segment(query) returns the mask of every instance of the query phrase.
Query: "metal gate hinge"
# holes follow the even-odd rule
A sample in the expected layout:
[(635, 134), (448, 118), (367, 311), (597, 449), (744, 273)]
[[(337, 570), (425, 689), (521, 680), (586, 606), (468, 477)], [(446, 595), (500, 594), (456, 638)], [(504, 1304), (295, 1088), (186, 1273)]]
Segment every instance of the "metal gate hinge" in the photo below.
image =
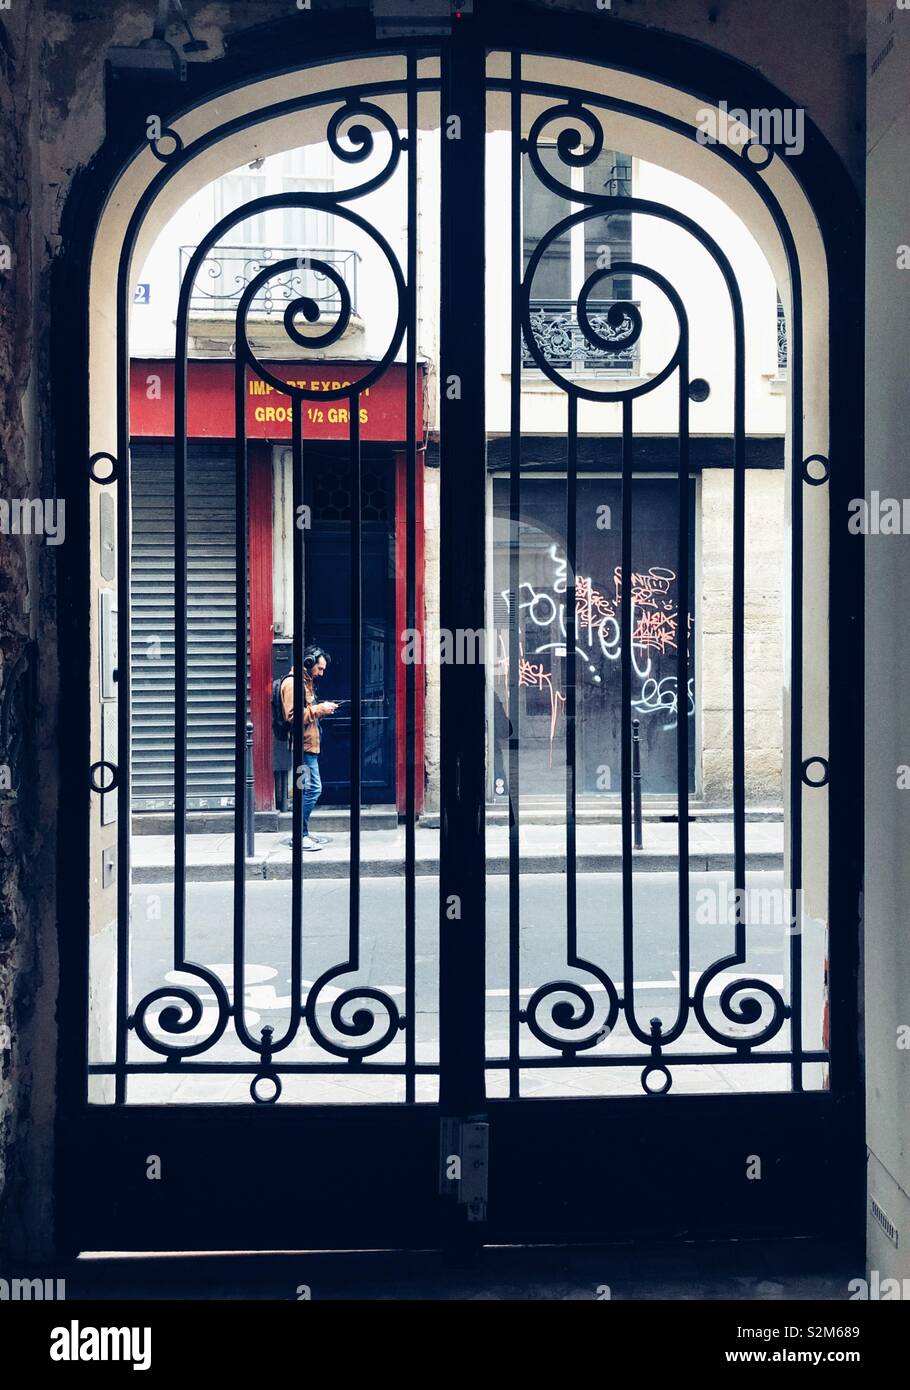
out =
[(489, 1124), (483, 1117), (443, 1117), (440, 1124), (440, 1195), (456, 1198), (458, 1204), (465, 1207), (468, 1222), (486, 1221), (488, 1192), (489, 1156)]

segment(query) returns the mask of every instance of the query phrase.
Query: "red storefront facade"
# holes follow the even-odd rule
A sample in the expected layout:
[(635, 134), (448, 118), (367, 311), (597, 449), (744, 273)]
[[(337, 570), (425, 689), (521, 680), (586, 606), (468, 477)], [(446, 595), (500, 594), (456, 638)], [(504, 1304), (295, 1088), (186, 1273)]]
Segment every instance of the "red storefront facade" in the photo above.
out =
[[(364, 777), (365, 799), (404, 807), (404, 666), (397, 658), (398, 636), (406, 626), (405, 591), (407, 522), (405, 365), (395, 363), (361, 396), (360, 429), (365, 476), (375, 489), (365, 496), (364, 569), (366, 668), (373, 670), (375, 685), (371, 776)], [(220, 559), (233, 544), (229, 514), (233, 506), (235, 360), (202, 359), (189, 362), (187, 400), (188, 481), (198, 474), (199, 535), (190, 564), (199, 595), (191, 609), (202, 670), (194, 732), (199, 756), (190, 768), (189, 807), (196, 809), (231, 806), (229, 723), (226, 707), (204, 703), (233, 660), (225, 646), (233, 620), (219, 575)], [(248, 373), (245, 385), (248, 478), (250, 668), (256, 807), (261, 811), (275, 809), (276, 793), (270, 699), (277, 652), (289, 650), (288, 626), (290, 570), (282, 532), (280, 476), (291, 439), (290, 399)], [(343, 491), (349, 433), (347, 401), (307, 402), (304, 421), (304, 493), (312, 514), (305, 541), (308, 561), (305, 595), (322, 596), (319, 614), (307, 612), (305, 641), (317, 640), (340, 656), (324, 682), (327, 697), (340, 697), (350, 633), (331, 619), (332, 593), (344, 582), (351, 497)], [(140, 559), (173, 476), (174, 360), (138, 359), (131, 362), (130, 421), (134, 479), (133, 546)], [(165, 809), (169, 798), (162, 779), (168, 752), (153, 729), (164, 720), (156, 686), (147, 681), (145, 697), (134, 638), (133, 680), (138, 689), (137, 720), (147, 708), (147, 722), (134, 735), (134, 768), (149, 784), (135, 804), (146, 809)], [(329, 362), (316, 367), (278, 361), (264, 364), (273, 375), (313, 391), (334, 391), (365, 376), (372, 363)], [(416, 511), (415, 521), (418, 628), (424, 626), (424, 379), (418, 367)], [(134, 616), (154, 612), (169, 579), (167, 557), (160, 545), (150, 549), (146, 583), (134, 600)], [(344, 729), (339, 721), (340, 737), (323, 760), (328, 799), (345, 802)], [(418, 680), (415, 758), (421, 770), (424, 758), (425, 691)], [(417, 772), (418, 811), (422, 802), (424, 777)]]

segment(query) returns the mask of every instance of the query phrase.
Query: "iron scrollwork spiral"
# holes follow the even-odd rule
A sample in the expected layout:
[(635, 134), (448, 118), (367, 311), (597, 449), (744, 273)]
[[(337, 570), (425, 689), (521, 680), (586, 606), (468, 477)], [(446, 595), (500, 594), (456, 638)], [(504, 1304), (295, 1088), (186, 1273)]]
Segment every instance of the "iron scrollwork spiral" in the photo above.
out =
[[(402, 150), (407, 147), (407, 141), (402, 137), (389, 113), (375, 104), (354, 99), (348, 102), (333, 114), (327, 125), (326, 139), (332, 154), (344, 163), (353, 164), (364, 162), (373, 154), (376, 147), (375, 133), (372, 127), (364, 123), (365, 118), (376, 121), (389, 136), (390, 146), (389, 157), (384, 167), (364, 183), (346, 190), (340, 190), (328, 197), (333, 201), (349, 200), (354, 197), (361, 198), (387, 181), (397, 168)], [(340, 142), (346, 138), (351, 144), (347, 148)]]
[[(540, 153), (543, 134), (547, 126), (559, 121), (571, 120), (578, 125), (564, 127), (557, 136), (555, 146), (561, 162), (570, 168), (580, 168), (592, 165), (603, 151), (604, 139), (601, 122), (577, 101), (551, 107), (539, 114), (531, 126), (527, 140), (524, 145), (535, 175), (546, 188), (561, 198), (571, 202), (600, 201), (600, 195), (585, 193), (562, 182), (545, 166)], [(580, 127), (587, 127), (589, 143), (586, 147)]]
[(328, 346), (338, 340), (346, 330), (350, 322), (352, 307), (351, 295), (347, 284), (336, 268), (320, 258), (310, 256), (300, 258), (298, 264), (302, 270), (310, 270), (330, 281), (337, 291), (339, 301), (335, 322), (320, 332), (304, 336), (296, 326), (297, 314), (302, 314), (309, 324), (318, 324), (321, 316), (320, 303), (313, 297), (302, 295), (289, 302), (284, 311), (284, 326), (289, 338), (297, 345), (309, 350)]
[[(225, 1031), (231, 1016), (231, 1006), (225, 986), (219, 977), (209, 970), (197, 964), (184, 963), (176, 967), (180, 972), (196, 976), (213, 991), (219, 1016), (205, 1038), (184, 1045), (179, 1040), (188, 1035), (195, 1035), (203, 1018), (203, 1006), (197, 993), (182, 985), (166, 985), (153, 990), (144, 996), (134, 1010), (129, 1023), (144, 1046), (172, 1060), (193, 1056), (208, 1050), (217, 1043)], [(149, 1026), (148, 1014), (155, 1009), (157, 1026), (168, 1040), (153, 1033)]]
[[(268, 264), (247, 284), (237, 308), (236, 335), (238, 357), (262, 380), (293, 400), (340, 400), (365, 391), (385, 373), (401, 345), (405, 334), (407, 289), (401, 267), (390, 244), (377, 228), (343, 203), (368, 194), (392, 176), (405, 145), (388, 113), (371, 103), (354, 100), (337, 109), (329, 121), (326, 138), (331, 151), (340, 161), (354, 165), (366, 161), (376, 150), (376, 133), (367, 120), (377, 123), (389, 136), (390, 154), (382, 170), (355, 187), (328, 194), (295, 194), (294, 206), (317, 208), (350, 224), (370, 239), (386, 263), (392, 276), (394, 320), (384, 352), (355, 383), (326, 390), (278, 379), (255, 355), (249, 343), (247, 319), (251, 305), (267, 283), (292, 271), (310, 271), (331, 283), (337, 294), (332, 321), (320, 329), (322, 309), (316, 298), (300, 293), (284, 307), (283, 324), (290, 341), (305, 352), (323, 349), (340, 339), (350, 324), (353, 308), (349, 286), (334, 265), (310, 253)], [(355, 969), (350, 959), (325, 971), (310, 988), (302, 1014), (313, 1039), (324, 1052), (354, 1063), (383, 1051), (406, 1023), (391, 995), (377, 988), (356, 984), (336, 995), (329, 1008), (330, 1033), (319, 1018), (322, 995), (331, 982)], [(277, 1043), (263, 1036), (262, 1069), (255, 1078), (251, 1094), (258, 1103), (274, 1103), (280, 1093), (280, 1081), (273, 1094), (265, 1094), (262, 1083), (278, 1080), (270, 1057), (288, 1043), (291, 1035)], [(301, 319), (316, 330), (306, 333), (298, 325)]]
[(767, 1042), (779, 1032), (791, 1012), (778, 989), (763, 979), (744, 977), (731, 980), (720, 990), (718, 1004), (723, 1018), (739, 1028), (752, 1028), (764, 1017), (763, 997), (770, 1008), (770, 1015), (763, 1027), (747, 1035), (721, 1032), (708, 1018), (705, 1002), (708, 986), (730, 966), (743, 964), (744, 953), (737, 953), (716, 962), (701, 975), (695, 989), (692, 1002), (693, 1010), (701, 1028), (710, 1038), (726, 1047), (732, 1046), (750, 1051), (756, 1047)]
[[(622, 353), (636, 346), (644, 328), (639, 306), (627, 300), (615, 301), (605, 311), (594, 298), (596, 289), (614, 276), (638, 276), (655, 285), (669, 301), (677, 321), (677, 339), (664, 366), (649, 381), (619, 390), (594, 389), (565, 374), (548, 356), (532, 315), (532, 292), (536, 272), (550, 247), (574, 228), (612, 211), (650, 211), (642, 200), (583, 192), (563, 182), (544, 165), (540, 150), (544, 129), (555, 121), (572, 121), (556, 137), (556, 152), (568, 169), (592, 165), (604, 148), (603, 128), (594, 115), (575, 101), (547, 109), (535, 119), (524, 147), (536, 176), (545, 187), (565, 201), (587, 204), (582, 210), (561, 219), (541, 238), (531, 255), (521, 285), (520, 319), (528, 351), (539, 369), (568, 395), (596, 401), (628, 399), (658, 388), (682, 362), (688, 330), (684, 306), (674, 287), (660, 272), (632, 260), (611, 262), (609, 268), (595, 269), (580, 288), (576, 302), (577, 325), (586, 344), (595, 353)], [(606, 992), (606, 1009), (597, 1011), (591, 989), (575, 981), (557, 980), (538, 987), (519, 1016), (537, 1040), (568, 1055), (595, 1047), (612, 1033), (623, 1007), (613, 981), (602, 969), (568, 952), (568, 964), (588, 972)], [(643, 1076), (644, 1089), (652, 1072), (665, 1077), (664, 1090), (669, 1089), (670, 1077), (658, 1059), (654, 1061)]]
[(679, 367), (687, 334), (687, 317), (681, 298), (669, 280), (657, 270), (632, 260), (614, 261), (607, 267), (594, 270), (586, 279), (576, 298), (576, 315), (581, 337), (592, 353), (625, 353), (640, 341), (644, 322), (638, 305), (624, 299), (611, 304), (606, 312), (595, 307), (594, 290), (613, 276), (637, 276), (650, 282), (667, 297), (674, 313), (678, 331), (677, 341), (663, 367), (646, 381), (614, 390), (589, 387), (568, 375), (549, 358), (532, 310), (534, 276), (548, 250), (575, 227), (620, 211), (655, 216), (656, 207), (639, 198), (575, 189), (545, 166), (540, 150), (545, 129), (554, 123), (572, 121), (557, 133), (555, 148), (561, 162), (570, 169), (591, 166), (605, 149), (602, 122), (578, 101), (572, 101), (546, 109), (537, 116), (523, 145), (538, 181), (565, 202), (586, 204), (582, 209), (559, 220), (536, 245), (522, 279), (520, 313), (522, 330), (528, 350), (537, 368), (568, 394), (594, 401), (628, 400), (655, 390)]
[[(318, 390), (285, 381), (274, 374), (256, 356), (249, 343), (247, 318), (251, 305), (268, 281), (293, 271), (310, 270), (330, 280), (338, 292), (338, 302), (334, 309), (334, 321), (314, 334), (303, 334), (297, 326), (298, 317), (317, 325), (321, 316), (319, 304), (310, 296), (299, 294), (286, 305), (283, 318), (285, 330), (295, 345), (309, 351), (324, 348), (340, 339), (349, 325), (352, 311), (350, 291), (335, 267), (317, 257), (304, 254), (268, 264), (249, 282), (238, 305), (236, 323), (237, 354), (256, 374), (276, 391), (297, 400), (337, 400), (350, 397), (354, 388), (359, 393), (365, 391), (383, 375), (394, 358), (403, 339), (406, 325), (406, 291), (404, 278), (399, 262), (387, 240), (363, 218), (346, 207), (336, 206), (329, 209), (332, 214), (351, 223), (371, 238), (389, 266), (395, 289), (395, 320), (388, 343), (382, 355), (354, 384), (327, 390)], [(310, 206), (309, 195), (302, 194), (295, 198), (295, 205)]]
[[(535, 272), (548, 247), (569, 228), (600, 215), (598, 211), (589, 209), (562, 220), (538, 244), (529, 261), (521, 292), (521, 323), (528, 349), (536, 364), (547, 377), (568, 394), (594, 401), (613, 401), (631, 399), (651, 392), (664, 383), (680, 365), (687, 328), (686, 312), (680, 296), (668, 279), (652, 268), (636, 261), (615, 261), (608, 270), (595, 270), (586, 280), (579, 293), (577, 303), (577, 318), (583, 336), (593, 350), (619, 352), (632, 347), (640, 339), (643, 329), (643, 318), (638, 306), (628, 301), (618, 301), (611, 306), (606, 316), (609, 333), (596, 326), (592, 319), (592, 292), (598, 284), (612, 276), (637, 276), (655, 285), (668, 299), (675, 315), (678, 332), (677, 340), (668, 359), (659, 371), (634, 386), (612, 390), (590, 387), (567, 375), (548, 359), (536, 333), (532, 313), (532, 291)], [(615, 200), (634, 206), (636, 199)]]
[(618, 272), (603, 270), (592, 272), (586, 280), (579, 294), (577, 304), (577, 318), (586, 339), (590, 344), (607, 352), (630, 349), (637, 343), (641, 335), (643, 324), (641, 313), (638, 307), (630, 302), (621, 302), (611, 305), (606, 316), (609, 333), (605, 335), (603, 327), (592, 320), (589, 304), (592, 292), (596, 284)]
[(405, 1025), (405, 1019), (389, 994), (373, 986), (355, 985), (339, 994), (332, 1002), (329, 1014), (332, 1027), (339, 1036), (333, 1039), (326, 1033), (317, 1016), (321, 993), (332, 981), (347, 973), (351, 968), (348, 963), (330, 968), (312, 985), (307, 998), (305, 1016), (311, 1035), (321, 1048), (335, 1056), (354, 1062), (382, 1051)]
[[(593, 1029), (589, 1027), (598, 1012), (590, 988), (575, 981), (557, 980), (540, 986), (530, 997), (526, 1007), (519, 1015), (537, 1040), (547, 1046), (571, 1053), (589, 1049), (599, 1044), (612, 1033), (620, 1013), (620, 1003), (614, 983), (604, 971), (587, 961), (576, 959), (573, 965), (590, 973), (606, 991), (606, 1010)], [(551, 1026), (563, 1030), (563, 1037), (549, 1030)], [(545, 1009), (549, 1015), (545, 1024), (541, 1015)]]

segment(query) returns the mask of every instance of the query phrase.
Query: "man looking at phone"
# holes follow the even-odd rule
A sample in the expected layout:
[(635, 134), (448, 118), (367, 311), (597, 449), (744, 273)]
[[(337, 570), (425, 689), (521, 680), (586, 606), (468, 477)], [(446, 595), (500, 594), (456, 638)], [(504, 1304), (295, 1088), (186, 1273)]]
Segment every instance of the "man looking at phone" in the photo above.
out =
[[(317, 702), (315, 684), (325, 672), (332, 658), (321, 648), (312, 644), (305, 650), (303, 658), (303, 682), (305, 698), (303, 714), (303, 737), (304, 749), (302, 817), (302, 848), (309, 853), (321, 850), (328, 837), (312, 836), (309, 831), (309, 820), (320, 797), (322, 788), (319, 769), (320, 737), (320, 720), (335, 713), (338, 707), (337, 703), (329, 701)], [(293, 666), (280, 685), (281, 703), (290, 744), (293, 736), (294, 705), (296, 681)]]

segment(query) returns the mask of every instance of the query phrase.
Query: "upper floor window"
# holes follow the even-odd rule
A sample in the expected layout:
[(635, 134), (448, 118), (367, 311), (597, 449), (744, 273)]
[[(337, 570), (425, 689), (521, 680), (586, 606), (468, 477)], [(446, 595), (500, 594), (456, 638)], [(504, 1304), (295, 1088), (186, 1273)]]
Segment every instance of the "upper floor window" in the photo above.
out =
[[(218, 179), (213, 186), (215, 222), (266, 194), (266, 180), (262, 169), (256, 170), (251, 167), (247, 169), (237, 170)], [(267, 231), (265, 214), (245, 217), (226, 234), (226, 239), (232, 243), (242, 246), (260, 247), (266, 245)]]
[[(327, 145), (300, 147), (281, 156), (280, 191), (286, 193), (314, 193), (331, 192), (334, 186)], [(334, 221), (325, 210), (317, 209), (287, 208), (283, 212), (283, 228), (284, 244), (289, 247), (297, 246), (306, 250), (320, 250), (331, 249), (333, 242), (332, 234)]]
[[(337, 223), (323, 207), (288, 206), (245, 216), (213, 247), (195, 283), (190, 307), (194, 313), (222, 316), (233, 312), (247, 283), (269, 262), (314, 257), (331, 264), (345, 280), (356, 311), (356, 252), (334, 246)], [(211, 185), (215, 222), (258, 199), (276, 194), (332, 192), (334, 182), (330, 151), (325, 143), (301, 147), (259, 160), (222, 176)], [(266, 283), (251, 305), (251, 314), (269, 316), (282, 309), (291, 298), (303, 295), (313, 299), (327, 315), (337, 308), (338, 290), (326, 275), (303, 264)], [(183, 245), (180, 249), (181, 278), (195, 248)]]
[[(637, 348), (610, 353), (587, 342), (577, 321), (576, 304), (581, 289), (590, 274), (609, 265), (632, 259), (632, 214), (627, 210), (601, 213), (573, 227), (550, 243), (536, 268), (531, 303), (531, 317), (538, 343), (553, 366), (579, 372), (626, 373), (636, 370)], [(525, 270), (538, 244), (569, 211), (567, 201), (541, 183), (525, 155), (522, 194), (522, 232)], [(631, 193), (631, 156), (604, 150), (591, 164), (571, 170), (571, 186), (582, 192), (619, 196)], [(631, 300), (632, 277), (617, 275), (602, 281), (588, 301), (593, 325), (599, 330), (605, 325), (607, 311), (616, 300)], [(561, 182), (566, 182), (566, 168), (553, 145), (540, 150), (543, 167)], [(525, 348), (523, 366), (534, 368), (534, 360)]]
[[(258, 198), (279, 193), (329, 193), (334, 186), (327, 145), (303, 147), (280, 154), (225, 175), (213, 184), (215, 220)], [(290, 207), (246, 217), (234, 227), (225, 239), (233, 244), (260, 248), (273, 247), (304, 252), (320, 249), (330, 249), (332, 245), (332, 220), (324, 210), (316, 208)]]

